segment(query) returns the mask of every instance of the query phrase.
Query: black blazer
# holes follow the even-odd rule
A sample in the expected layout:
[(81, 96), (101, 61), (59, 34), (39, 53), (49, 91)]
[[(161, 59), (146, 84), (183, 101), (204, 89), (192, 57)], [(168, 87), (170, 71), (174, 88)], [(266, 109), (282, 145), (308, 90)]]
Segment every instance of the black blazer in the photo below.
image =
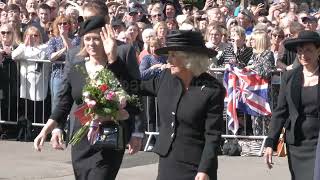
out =
[[(118, 59), (124, 62), (128, 68), (128, 73), (132, 76), (139, 79), (140, 75), (139, 66), (137, 62), (135, 51), (133, 47), (127, 44), (124, 44), (119, 41), (117, 41), (118, 48), (117, 51), (117, 55)], [(84, 65), (83, 63), (84, 59), (77, 55), (80, 51), (80, 46), (78, 46), (68, 51), (66, 55), (66, 66), (64, 72), (65, 72), (63, 76), (68, 77), (71, 70), (75, 65)], [(137, 117), (133, 115), (130, 117), (133, 118), (134, 125), (130, 125), (131, 130), (132, 132), (143, 133), (145, 128), (143, 124), (143, 119), (139, 116)], [(59, 120), (59, 127), (64, 127), (65, 120), (61, 120), (60, 122)], [(72, 122), (70, 129), (71, 133), (70, 136), (74, 131), (74, 126)], [(84, 78), (78, 79), (79, 81), (83, 81), (86, 77), (82, 77)], [(82, 90), (83, 87), (78, 87)], [(63, 91), (63, 88), (61, 88), (61, 91)], [(85, 68), (86, 67), (82, 67), (82, 69)]]
[[(81, 47), (77, 47), (69, 52), (66, 57), (67, 57), (66, 64), (64, 70), (64, 74), (62, 86), (59, 91), (57, 96), (58, 100), (58, 105), (54, 110), (50, 118), (57, 121), (59, 126), (65, 123), (69, 114), (70, 116), (70, 122), (74, 122), (70, 128), (70, 134), (72, 134), (81, 128), (80, 122), (74, 117), (74, 112), (82, 102), (82, 91), (85, 84), (88, 76), (85, 66), (85, 61), (77, 56), (76, 55), (79, 51)], [(99, 161), (103, 159), (102, 153), (94, 155), (92, 150), (87, 139), (88, 138), (83, 138), (80, 142), (72, 147), (72, 157), (73, 165), (74, 169), (81, 169), (82, 167), (95, 166), (94, 164)], [(123, 62), (125, 67), (130, 65), (127, 70), (129, 74), (135, 77), (140, 77), (139, 71), (134, 50), (130, 46), (124, 45), (120, 45), (118, 49), (118, 60)], [(134, 118), (134, 114), (129, 112), (130, 116), (128, 120), (121, 122), (124, 128), (125, 137), (125, 143), (127, 143), (130, 139), (132, 132), (144, 133), (144, 128), (142, 120)], [(91, 160), (87, 158), (91, 157), (96, 160)]]
[(303, 79), (303, 75), (302, 71), (304, 67), (300, 65), (296, 68), (292, 70), (288, 71), (283, 74), (279, 93), (278, 98), (278, 102), (277, 106), (273, 112), (271, 121), (270, 126), (270, 134), (267, 139), (265, 146), (267, 147), (271, 147), (276, 150), (277, 143), (283, 127), (286, 128), (285, 141), (289, 144), (295, 144), (296, 138), (295, 139), (296, 133), (294, 130), (299, 119), (300, 113), (299, 115), (301, 96), (301, 92)]
[(173, 157), (178, 161), (193, 164), (198, 166), (198, 171), (205, 172), (209, 174), (216, 173), (217, 169), (217, 149), (219, 145), (221, 137), (223, 121), (223, 111), (224, 105), (225, 89), (220, 82), (209, 74), (204, 73), (197, 77), (193, 78), (191, 85), (186, 92), (181, 80), (176, 76), (171, 75), (170, 70), (166, 70), (159, 76), (147, 81), (135, 80), (128, 74), (122, 61), (117, 61), (108, 67), (110, 68), (121, 82), (128, 92), (135, 93), (146, 96), (157, 96), (158, 100), (158, 105), (160, 116), (160, 134), (154, 147), (154, 152), (165, 158), (169, 153), (173, 153)]

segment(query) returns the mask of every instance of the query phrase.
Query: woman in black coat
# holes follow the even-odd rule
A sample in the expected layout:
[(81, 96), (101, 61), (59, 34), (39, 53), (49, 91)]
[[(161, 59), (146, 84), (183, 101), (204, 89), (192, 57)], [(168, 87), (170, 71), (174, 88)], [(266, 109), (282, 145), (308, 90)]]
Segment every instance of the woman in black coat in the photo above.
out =
[(272, 157), (273, 151), (276, 147), (282, 128), (286, 128), (285, 139), (287, 147), (289, 168), (293, 180), (313, 180), (315, 156), (318, 136), (320, 127), (319, 118), (319, 66), (320, 44), (320, 36), (316, 32), (308, 31), (303, 31), (299, 33), (298, 38), (287, 40), (284, 44), (287, 49), (297, 52), (297, 56), (301, 65), (300, 67), (294, 69), (284, 73), (281, 84), (278, 100), (278, 104), (276, 108), (273, 112), (270, 127), (270, 134), (266, 141), (266, 145), (265, 160), (269, 168), (272, 168)]
[[(34, 141), (34, 146), (36, 150), (40, 151), (48, 133), (52, 132), (52, 137), (56, 137), (52, 141), (52, 146), (56, 149), (62, 149), (62, 144), (61, 133), (59, 129), (53, 129), (60, 125), (64, 124), (69, 114), (74, 125), (70, 127), (71, 135), (82, 127), (74, 113), (82, 104), (82, 100), (83, 88), (87, 81), (87, 79), (95, 76), (97, 72), (105, 68), (107, 63), (104, 59), (109, 59), (113, 58), (124, 59), (117, 55), (116, 51), (112, 54), (104, 51), (100, 34), (101, 33), (101, 29), (105, 24), (105, 19), (100, 16), (96, 16), (85, 21), (81, 26), (80, 36), (82, 36), (83, 48), (79, 53), (81, 57), (89, 57), (84, 60), (81, 58), (78, 60), (68, 61), (65, 67), (65, 72), (63, 84), (58, 94), (58, 104), (48, 121)], [(124, 148), (119, 149), (103, 148), (94, 148), (89, 142), (86, 135), (80, 142), (72, 146), (72, 163), (76, 180), (113, 180), (115, 179), (121, 164), (124, 153)], [(143, 132), (133, 132), (135, 129), (134, 119), (130, 118), (127, 120), (119, 122), (124, 129), (123, 140), (125, 145), (130, 139), (129, 146), (129, 153), (133, 154), (139, 150), (141, 145), (141, 137), (137, 137)], [(104, 41), (104, 47), (110, 50), (117, 46), (113, 40), (109, 39)], [(130, 111), (129, 115), (133, 115)], [(119, 49), (119, 54), (121, 53)]]
[[(206, 48), (202, 35), (198, 32), (188, 31), (177, 31), (167, 36), (166, 47), (155, 50), (157, 55), (168, 55), (168, 63), (170, 68), (162, 72), (160, 76), (155, 77), (147, 81), (140, 81), (133, 78), (128, 74), (121, 61), (108, 60), (108, 67), (116, 76), (127, 90), (129, 92), (146, 96), (156, 96), (158, 99), (158, 104), (160, 116), (160, 130), (159, 137), (153, 149), (153, 151), (160, 156), (158, 172), (158, 180), (209, 180), (216, 180), (218, 163), (217, 152), (221, 137), (221, 131), (223, 123), (223, 114), (225, 90), (221, 83), (206, 72), (209, 64), (209, 60), (208, 56), (213, 56), (217, 53)], [(107, 31), (104, 36), (108, 36)]]

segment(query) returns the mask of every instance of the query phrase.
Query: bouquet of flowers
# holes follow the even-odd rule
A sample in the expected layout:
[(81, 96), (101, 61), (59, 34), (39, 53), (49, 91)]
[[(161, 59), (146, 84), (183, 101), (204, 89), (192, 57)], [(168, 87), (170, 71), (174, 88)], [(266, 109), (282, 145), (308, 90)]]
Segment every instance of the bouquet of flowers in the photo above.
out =
[(78, 119), (83, 127), (78, 130), (73, 136), (69, 143), (73, 145), (77, 144), (83, 138), (87, 135), (88, 140), (92, 144), (94, 143), (99, 133), (99, 125), (105, 121), (113, 121), (116, 123), (120, 123), (117, 121), (125, 120), (129, 118), (129, 114), (124, 108), (129, 104), (136, 107), (140, 109), (141, 105), (139, 101), (138, 96), (134, 95), (129, 95), (124, 91), (119, 82), (111, 71), (107, 69), (103, 69), (102, 71), (98, 72), (94, 78), (88, 78), (85, 86), (83, 90), (83, 100), (84, 104), (80, 108), (76, 110), (75, 115)]

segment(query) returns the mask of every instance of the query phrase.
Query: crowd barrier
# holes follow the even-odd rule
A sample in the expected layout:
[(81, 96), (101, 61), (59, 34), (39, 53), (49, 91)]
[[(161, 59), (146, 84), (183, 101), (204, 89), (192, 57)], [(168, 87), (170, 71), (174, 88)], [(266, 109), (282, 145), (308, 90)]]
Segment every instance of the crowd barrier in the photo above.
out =
[[(247, 131), (246, 122), (243, 122), (244, 128), (243, 130), (244, 134), (238, 135), (231, 134), (229, 130), (228, 129), (228, 117), (226, 111), (226, 107), (224, 110), (223, 118), (224, 116), (225, 126), (225, 134), (222, 135), (222, 138), (229, 139), (235, 139), (242, 140), (240, 139), (253, 140), (260, 140), (261, 142), (257, 152), (253, 155), (262, 156), (264, 146), (267, 136), (268, 135), (264, 134), (266, 126), (264, 122), (263, 123), (263, 134), (260, 136), (247, 135), (246, 133)], [(154, 131), (150, 129), (150, 117), (147, 117), (148, 127), (147, 125), (147, 130), (145, 133), (147, 137), (147, 141), (145, 146), (143, 151), (147, 151), (149, 146), (152, 139), (159, 135), (159, 131)], [(225, 69), (226, 68), (217, 68), (210, 66), (209, 71), (209, 73), (222, 82), (223, 80), (223, 76)], [(279, 86), (281, 82), (280, 83), (281, 77), (281, 72), (278, 68), (273, 74), (270, 85), (273, 86)], [(270, 104), (273, 110), (274, 106), (276, 99), (275, 98), (274, 100), (272, 96)], [(156, 120), (156, 124), (158, 124), (158, 119), (157, 115), (154, 119)], [(155, 105), (153, 106), (157, 107), (157, 103), (155, 100)], [(243, 117), (244, 121), (245, 121), (246, 117)], [(273, 91), (273, 88), (269, 88), (272, 90), (270, 91)], [(273, 92), (271, 92), (272, 95), (274, 93)], [(157, 109), (156, 112), (157, 114)]]
[[(44, 126), (51, 112), (50, 91), (49, 92), (50, 86), (49, 84), (50, 80), (50, 70), (52, 62), (45, 60), (29, 59), (24, 61), (18, 61), (4, 62), (0, 67), (1, 84), (0, 89), (0, 124), (7, 124), (18, 125), (21, 118), (24, 118), (32, 121), (32, 126)], [(146, 112), (147, 126), (146, 134), (147, 140), (144, 150), (147, 150), (152, 138), (159, 135), (158, 126), (159, 126), (158, 111), (155, 110), (155, 117), (150, 117), (149, 108), (149, 104), (145, 109)], [(224, 111), (225, 129), (225, 134), (221, 137), (225, 138), (250, 139), (262, 139), (262, 145), (257, 155), (261, 155), (264, 143), (267, 136), (264, 134), (261, 136), (248, 136), (245, 134), (237, 135), (229, 134), (226, 111)], [(218, 79), (222, 81), (224, 68), (216, 68), (210, 67), (210, 73)], [(280, 70), (273, 73), (279, 76), (277, 79), (272, 79), (271, 85), (280, 85)], [(156, 110), (157, 108), (157, 98), (153, 102)], [(244, 132), (246, 132), (246, 123), (244, 123)], [(150, 100), (150, 97), (147, 97), (147, 104)], [(266, 128), (264, 124), (262, 128)], [(1, 133), (1, 126), (0, 128), (0, 135)]]
[[(4, 124), (14, 125), (18, 126), (25, 123), (29, 123), (33, 126), (44, 126), (51, 112), (50, 87), (49, 83), (50, 81), (51, 63), (49, 60), (27, 59), (29, 60), (5, 61), (1, 64), (0, 69), (1, 80), (0, 85), (0, 126)], [(0, 128), (0, 129), (0, 135), (5, 130)], [(55, 62), (59, 64), (64, 62)], [(26, 119), (26, 122), (22, 121)]]

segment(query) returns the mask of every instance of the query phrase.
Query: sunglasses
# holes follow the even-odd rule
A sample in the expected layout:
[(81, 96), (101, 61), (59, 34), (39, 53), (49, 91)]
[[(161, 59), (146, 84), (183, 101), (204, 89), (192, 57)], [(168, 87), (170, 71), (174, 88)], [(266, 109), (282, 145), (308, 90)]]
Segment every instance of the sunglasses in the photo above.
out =
[(231, 25), (238, 25), (238, 22), (236, 21), (234, 21), (229, 24)]
[(152, 15), (152, 17), (161, 17), (163, 15), (159, 14), (154, 14), (156, 15)]
[(56, 7), (50, 7), (51, 12), (52, 11), (56, 10)]
[(30, 14), (28, 15), (35, 16), (38, 14), (34, 12), (30, 13), (28, 13)]
[(68, 22), (61, 22), (57, 24), (60, 25), (61, 27), (61, 25), (65, 26), (68, 25)]
[(28, 34), (28, 36), (36, 38), (40, 36), (37, 34)]
[(129, 12), (129, 16), (133, 16), (138, 15), (138, 12)]
[(284, 37), (284, 36), (277, 34), (272, 34), (272, 36), (277, 37), (281, 39), (285, 38)]
[(8, 31), (7, 31), (1, 31), (2, 36), (3, 35), (8, 35), (12, 33)]

